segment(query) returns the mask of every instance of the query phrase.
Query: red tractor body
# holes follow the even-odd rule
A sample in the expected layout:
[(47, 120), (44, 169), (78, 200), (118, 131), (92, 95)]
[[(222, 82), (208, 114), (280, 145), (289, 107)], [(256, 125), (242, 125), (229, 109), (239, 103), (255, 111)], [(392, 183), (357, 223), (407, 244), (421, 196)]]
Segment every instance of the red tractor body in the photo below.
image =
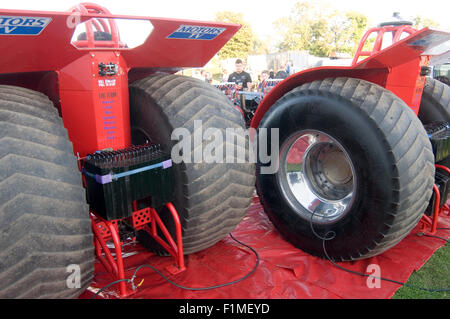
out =
[[(255, 182), (262, 205), (273, 223), (290, 243), (314, 255), (339, 261), (352, 260), (374, 256), (397, 244), (418, 222), (426, 209), (433, 191), (435, 159), (429, 137), (435, 138), (441, 160), (449, 157), (450, 92), (448, 88), (431, 81), (433, 89), (426, 89), (428, 57), (425, 51), (449, 39), (448, 33), (426, 28), (418, 31), (406, 26), (388, 26), (372, 29), (365, 34), (351, 67), (320, 67), (296, 73), (275, 86), (260, 102), (250, 126), (266, 133), (272, 156), (257, 156), (256, 164), (250, 161), (249, 137), (242, 115), (220, 91), (200, 80), (173, 74), (184, 68), (203, 67), (241, 27), (234, 24), (116, 15), (97, 5), (85, 3), (64, 12), (0, 10), (0, 197), (0, 277), (0, 297), (77, 297), (91, 284), (95, 255), (120, 284), (120, 296), (130, 295), (129, 280), (125, 276), (122, 248), (125, 241), (139, 242), (156, 253), (173, 255), (178, 272), (184, 269), (184, 255), (206, 249), (228, 235), (244, 217), (253, 197)], [(119, 35), (118, 20), (144, 21), (151, 31), (143, 43), (133, 47)], [(200, 129), (220, 136), (213, 149), (227, 151), (223, 158), (209, 160), (211, 148), (207, 137), (195, 138)], [(79, 269), (78, 285), (68, 285), (67, 268), (74, 265)], [(181, 151), (173, 152), (186, 131), (194, 136)], [(364, 44), (372, 32), (377, 34), (372, 50), (366, 51)], [(423, 125), (435, 120), (448, 123), (434, 126), (428, 136)], [(436, 201), (444, 201), (439, 196), (450, 179), (445, 176)], [(223, 139), (230, 130), (234, 133), (232, 142)], [(392, 44), (384, 49), (383, 42), (390, 35)], [(115, 257), (107, 243), (113, 243)], [(132, 29), (138, 36), (144, 30)], [(428, 219), (434, 230), (437, 224)]]
[[(192, 67), (203, 67), (239, 29), (239, 25), (172, 19), (116, 15), (112, 15), (104, 8), (90, 4), (74, 7), (70, 12), (55, 12), (0, 10), (2, 19), (11, 16), (12, 26), (1, 35), (0, 48), (3, 52), (0, 62), (1, 84), (19, 85), (42, 92), (49, 96), (59, 110), (74, 147), (74, 152), (81, 157), (98, 150), (109, 148), (118, 149), (130, 146), (130, 129), (128, 84), (157, 72), (175, 73), (183, 68)], [(147, 21), (153, 28), (144, 43), (134, 48), (128, 48), (121, 42), (118, 28), (116, 24), (117, 20), (136, 20)], [(26, 18), (48, 22), (37, 35), (19, 35), (14, 33), (14, 23), (26, 22)], [(204, 31), (216, 32), (211, 39), (195, 39), (170, 36), (184, 26), (191, 29), (191, 35), (195, 35), (195, 27)], [(76, 25), (86, 22), (86, 39), (71, 41)], [(116, 65), (118, 69), (111, 75), (100, 75), (100, 63)], [(105, 32), (111, 32), (111, 40), (107, 41), (94, 40), (94, 32)]]

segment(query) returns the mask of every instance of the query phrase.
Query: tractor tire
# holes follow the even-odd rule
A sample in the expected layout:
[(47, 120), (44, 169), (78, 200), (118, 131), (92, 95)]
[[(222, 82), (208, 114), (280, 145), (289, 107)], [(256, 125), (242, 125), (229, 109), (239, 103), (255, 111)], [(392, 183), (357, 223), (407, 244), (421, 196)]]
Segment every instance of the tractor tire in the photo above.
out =
[(279, 127), (280, 153), (279, 170), (272, 174), (263, 174), (263, 169), (270, 164), (257, 162), (257, 186), (263, 206), (270, 219), (283, 236), (297, 247), (315, 256), (341, 261), (361, 259), (377, 255), (394, 246), (411, 231), (421, 218), (431, 196), (434, 179), (434, 158), (430, 142), (422, 125), (412, 110), (394, 94), (379, 86), (363, 80), (351, 78), (329, 78), (305, 84), (286, 94), (274, 104), (261, 121), (259, 131), (266, 127), (270, 141), (270, 129)]
[(439, 122), (446, 121), (450, 123), (450, 90), (449, 86), (444, 83), (431, 78), (426, 78), (426, 82), (423, 91), (418, 116), (422, 123), (425, 125), (435, 121)]
[[(448, 85), (432, 78), (426, 78), (426, 82), (423, 91), (418, 116), (424, 126), (425, 125), (434, 122), (446, 122), (450, 124), (450, 89)], [(450, 156), (436, 163), (438, 164), (450, 167)]]
[[(232, 231), (244, 217), (252, 199), (255, 181), (255, 164), (248, 161), (239, 164), (236, 159), (237, 152), (232, 155), (226, 154), (227, 158), (223, 163), (188, 162), (174, 163), (174, 205), (178, 212), (182, 226), (184, 254), (189, 254), (208, 248)], [(201, 121), (203, 129), (216, 128), (223, 134), (224, 140), (220, 147), (225, 147), (225, 128), (241, 129), (242, 135), (238, 134), (241, 141), (248, 138), (245, 133), (245, 124), (240, 113), (222, 93), (210, 85), (194, 78), (168, 74), (157, 74), (135, 82), (130, 87), (130, 110), (132, 143), (137, 145), (148, 142), (160, 144), (166, 152), (171, 153), (172, 147), (179, 141), (171, 140), (171, 135), (175, 128), (187, 128), (192, 135), (194, 128), (194, 121)], [(145, 232), (141, 231), (138, 235), (138, 240), (156, 253), (164, 254)], [(158, 213), (173, 236), (175, 232), (171, 216), (165, 208)], [(248, 149), (238, 146), (235, 151), (242, 151), (248, 155)], [(203, 140), (202, 145), (204, 150), (207, 142)], [(189, 152), (192, 159), (194, 149)]]
[(74, 298), (80, 295), (89, 285), (93, 277), (94, 251), (89, 211), (85, 198), (85, 193), (71, 143), (57, 110), (46, 96), (34, 91), (18, 87), (1, 85), (0, 90), (0, 298)]

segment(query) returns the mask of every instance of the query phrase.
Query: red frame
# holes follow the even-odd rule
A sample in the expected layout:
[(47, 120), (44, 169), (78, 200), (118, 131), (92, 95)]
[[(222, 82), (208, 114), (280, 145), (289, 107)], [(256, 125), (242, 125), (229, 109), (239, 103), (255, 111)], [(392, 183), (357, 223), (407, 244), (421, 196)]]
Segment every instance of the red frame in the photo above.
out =
[[(184, 258), (182, 238), (182, 230), (180, 220), (177, 212), (172, 203), (167, 203), (166, 206), (169, 210), (173, 218), (176, 231), (176, 237), (174, 240), (161, 220), (156, 210), (150, 207), (134, 211), (131, 217), (114, 220), (106, 220), (92, 212), (90, 214), (94, 239), (95, 253), (97, 258), (112, 276), (116, 280), (120, 280), (119, 285), (120, 297), (127, 297), (134, 293), (127, 288), (124, 263), (122, 256), (122, 247), (123, 243), (120, 239), (118, 226), (119, 222), (125, 220), (136, 230), (145, 230), (173, 257), (175, 266), (168, 269), (172, 274), (181, 272), (186, 269)], [(114, 245), (115, 259), (107, 245), (108, 241)], [(165, 240), (158, 235), (158, 229), (162, 230)]]
[[(399, 41), (403, 33), (407, 33), (409, 36), (418, 31), (417, 30), (408, 25), (403, 25), (399, 26), (387, 26), (371, 28), (364, 34), (360, 42), (352, 62), (352, 65), (356, 65), (360, 57), (365, 56), (367, 57), (375, 54), (381, 51), (384, 37), (385, 34), (391, 32), (392, 34), (392, 43), (395, 43)], [(363, 51), (364, 46), (371, 34), (376, 34), (376, 38), (373, 47), (371, 51)]]
[[(72, 42), (74, 43), (72, 44), (78, 48), (93, 48), (97, 47), (102, 48), (108, 47), (109, 48), (124, 48), (126, 45), (120, 42), (120, 38), (119, 31), (115, 22), (113, 19), (108, 19), (108, 23), (105, 22), (105, 20), (97, 18), (86, 21), (86, 40)], [(111, 13), (105, 8), (95, 4), (91, 3), (82, 3), (84, 4), (79, 4), (74, 7), (69, 11), (73, 13), (90, 14), (104, 14), (111, 15)], [(111, 41), (103, 41), (100, 43), (94, 40), (94, 27), (96, 31), (106, 32), (111, 34)]]
[[(432, 214), (430, 217), (424, 214), (420, 220), (421, 228), (422, 232), (428, 234), (434, 235), (437, 230), (437, 225), (438, 219), (440, 215), (445, 216), (450, 216), (450, 207), (447, 203), (440, 207), (440, 199), (441, 201), (439, 190), (437, 185), (433, 185), (433, 192), (435, 196), (435, 204), (433, 208)], [(446, 166), (435, 164), (436, 168), (441, 169), (445, 171), (450, 175), (450, 169)]]

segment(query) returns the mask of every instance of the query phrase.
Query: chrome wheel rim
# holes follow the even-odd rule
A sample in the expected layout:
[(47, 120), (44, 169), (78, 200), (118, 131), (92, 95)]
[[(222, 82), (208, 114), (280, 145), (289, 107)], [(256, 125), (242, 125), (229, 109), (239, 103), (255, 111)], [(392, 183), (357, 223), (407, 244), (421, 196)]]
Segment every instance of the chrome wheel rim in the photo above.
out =
[(301, 217), (308, 220), (312, 219), (314, 223), (326, 224), (333, 223), (342, 218), (347, 214), (354, 201), (354, 196), (357, 184), (354, 166), (348, 153), (340, 143), (326, 133), (316, 130), (299, 131), (291, 136), (283, 145), (280, 152), (280, 169), (277, 175), (279, 184), (283, 193), (289, 204)]

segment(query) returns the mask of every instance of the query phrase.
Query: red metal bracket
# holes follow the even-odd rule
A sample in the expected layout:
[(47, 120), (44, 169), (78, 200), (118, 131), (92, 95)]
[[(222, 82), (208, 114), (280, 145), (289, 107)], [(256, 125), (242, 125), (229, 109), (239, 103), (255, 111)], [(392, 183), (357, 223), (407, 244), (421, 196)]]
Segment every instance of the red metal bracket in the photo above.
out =
[[(174, 240), (159, 216), (155, 209), (148, 207), (144, 209), (134, 211), (131, 217), (108, 221), (92, 212), (90, 214), (94, 238), (95, 254), (98, 259), (115, 280), (126, 279), (122, 254), (122, 243), (119, 236), (119, 230), (118, 225), (120, 221), (125, 220), (136, 230), (146, 230), (174, 259), (176, 266), (168, 269), (172, 273), (177, 273), (185, 270), (184, 256), (183, 251), (181, 223), (177, 212), (172, 203), (167, 203), (166, 206), (169, 210), (175, 223), (176, 235), (176, 239)], [(126, 281), (119, 282), (120, 293), (120, 297), (127, 297), (134, 293), (127, 288)], [(114, 244), (115, 259), (110, 249), (107, 245), (108, 242)], [(165, 240), (158, 235), (158, 228), (163, 233)]]
[[(420, 221), (421, 227), (421, 231), (426, 234), (435, 235), (437, 228), (437, 224), (439, 215), (449, 216), (450, 212), (450, 208), (448, 204), (445, 204), (441, 207), (439, 207), (440, 199), (440, 195), (438, 187), (435, 185), (433, 185), (433, 191), (435, 195), (435, 201), (433, 209), (433, 213), (430, 217), (424, 214)], [(435, 165), (437, 168), (445, 170), (446, 172), (450, 174), (450, 169), (444, 166), (440, 165)]]
[[(164, 224), (160, 218), (156, 210), (152, 208), (147, 208), (140, 210), (134, 212), (132, 217), (133, 219), (133, 227), (137, 230), (144, 230), (152, 236), (176, 261), (177, 270), (171, 268), (168, 270), (172, 273), (177, 273), (185, 270), (184, 258), (182, 242), (182, 234), (181, 225), (178, 214), (172, 203), (167, 203), (166, 206), (169, 210), (175, 223), (176, 231), (176, 242), (172, 237)], [(158, 227), (164, 235), (165, 240), (158, 235)]]

